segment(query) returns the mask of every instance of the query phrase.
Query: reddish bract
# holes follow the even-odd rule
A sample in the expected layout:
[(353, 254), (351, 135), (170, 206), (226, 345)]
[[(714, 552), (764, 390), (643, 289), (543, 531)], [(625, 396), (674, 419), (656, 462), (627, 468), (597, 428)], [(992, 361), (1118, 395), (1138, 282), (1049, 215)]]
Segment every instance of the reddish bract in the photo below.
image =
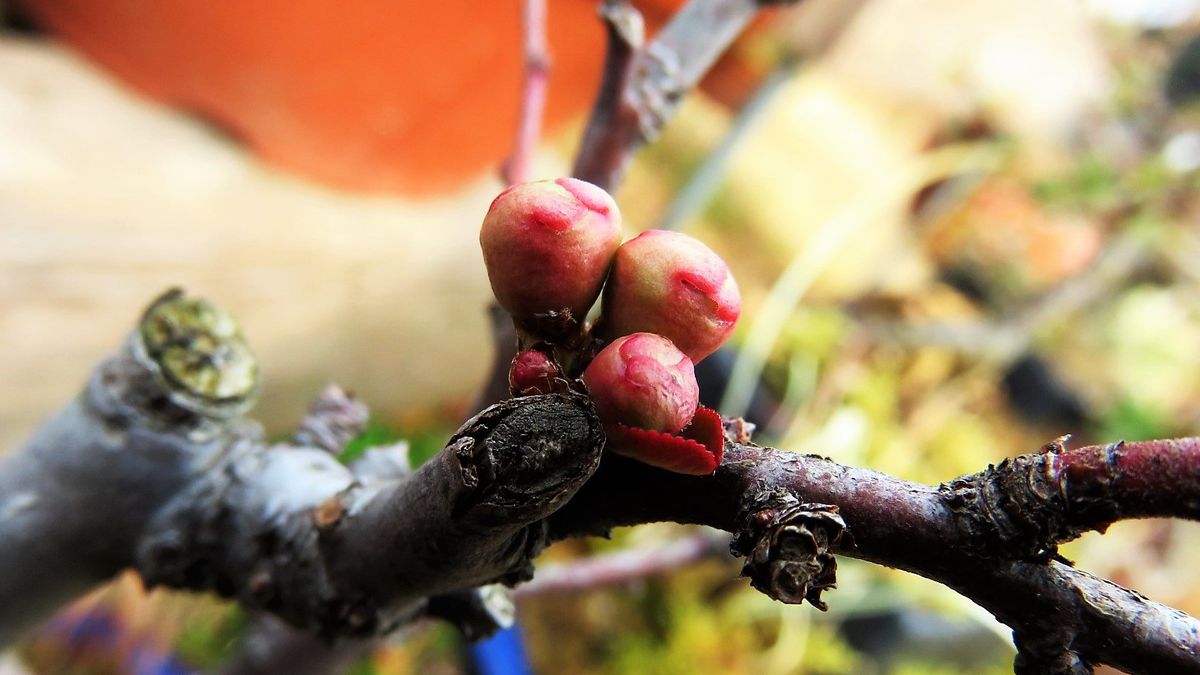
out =
[(719, 465), (723, 457), (724, 441), (723, 427), (720, 415), (710, 408), (699, 407), (691, 423), (677, 434), (670, 434), (631, 427), (621, 424), (613, 424), (606, 427), (609, 449), (618, 454), (629, 457), (650, 465), (674, 472), (691, 475), (711, 475)]

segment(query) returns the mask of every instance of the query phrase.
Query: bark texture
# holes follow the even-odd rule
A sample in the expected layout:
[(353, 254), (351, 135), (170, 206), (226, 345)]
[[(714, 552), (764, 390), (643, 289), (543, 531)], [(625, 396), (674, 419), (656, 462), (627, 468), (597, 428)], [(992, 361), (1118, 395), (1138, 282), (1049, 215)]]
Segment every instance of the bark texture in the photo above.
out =
[(119, 353), (99, 366), (81, 396), (52, 418), (0, 467), (0, 637), (6, 642), (71, 598), (132, 565), (148, 584), (216, 592), (330, 638), (380, 635), (425, 612), (456, 621), (471, 634), (484, 634), (504, 623), (506, 598), (475, 588), (499, 581), (510, 585), (530, 577), (533, 558), (546, 543), (544, 518), (572, 496), (599, 464), (604, 434), (586, 396), (550, 395), (495, 404), (465, 424), (440, 454), (414, 472), (396, 448), (375, 448), (349, 468), (334, 456), (365, 420), (365, 408), (335, 388), (323, 393), (291, 442), (268, 444), (255, 423), (240, 417), (256, 387), (251, 357), (230, 319), (216, 308), (173, 291), (158, 299)]
[(712, 65), (764, 6), (790, 4), (797, 0), (693, 0), (687, 3), (648, 44), (644, 42), (644, 24), (641, 16), (627, 0), (603, 0), (599, 12), (606, 24), (608, 42), (603, 78), (572, 174), (611, 191), (617, 186), (635, 151), (658, 136), (679, 105), (684, 95), (696, 86)]
[(921, 485), (812, 456), (751, 444), (746, 425), (729, 420), (724, 461), (712, 476), (682, 476), (604, 451), (604, 432), (586, 395), (556, 394), (510, 399), (484, 409), (451, 437), (444, 450), (414, 472), (400, 446), (374, 448), (348, 467), (336, 459), (346, 440), (362, 429), (366, 408), (336, 387), (322, 393), (290, 442), (266, 443), (257, 425), (243, 416), (257, 388), (253, 361), (232, 320), (217, 308), (173, 290), (154, 303), (120, 351), (98, 368), (80, 394), (0, 467), (0, 637), (7, 642), (65, 601), (130, 566), (149, 584), (216, 592), (325, 638), (354, 639), (382, 635), (421, 615), (447, 618), (475, 637), (511, 622), (511, 605), (502, 589), (532, 578), (532, 559), (550, 542), (566, 537), (605, 534), (614, 527), (661, 521), (708, 525), (734, 534), (731, 552), (742, 557), (751, 585), (775, 599), (827, 608), (822, 594), (836, 585), (836, 555), (847, 555), (912, 572), (945, 584), (978, 603), (1014, 629), (1018, 673), (1082, 673), (1103, 662), (1131, 672), (1193, 672), (1200, 667), (1200, 621), (1070, 566), (1056, 555), (1057, 544), (1121, 519), (1157, 516), (1196, 518), (1200, 500), (1200, 438), (1068, 448), (1065, 439), (940, 486)]

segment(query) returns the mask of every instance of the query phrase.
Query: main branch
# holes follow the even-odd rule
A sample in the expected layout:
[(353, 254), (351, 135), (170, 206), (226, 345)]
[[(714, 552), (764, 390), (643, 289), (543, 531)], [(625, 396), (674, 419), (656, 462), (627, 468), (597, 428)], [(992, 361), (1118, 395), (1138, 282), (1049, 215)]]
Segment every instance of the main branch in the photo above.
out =
[(847, 555), (915, 573), (950, 586), (1014, 628), (1018, 672), (1084, 673), (1101, 662), (1133, 672), (1195, 672), (1200, 665), (1200, 621), (1071, 567), (1057, 556), (1056, 544), (1124, 518), (1200, 516), (1200, 438), (1067, 449), (1065, 439), (940, 486), (925, 486), (818, 457), (752, 445), (737, 421), (730, 422), (724, 461), (713, 475), (700, 477), (671, 473), (603, 452), (604, 434), (588, 398), (577, 394), (518, 397), (487, 408), (454, 434), (443, 451), (414, 472), (397, 448), (376, 448), (348, 467), (334, 457), (365, 420), (365, 408), (337, 389), (326, 390), (290, 442), (271, 444), (243, 414), (256, 388), (256, 366), (231, 319), (210, 305), (172, 291), (154, 303), (120, 351), (98, 368), (81, 394), (0, 466), (0, 641), (7, 642), (58, 605), (127, 567), (136, 567), (148, 584), (217, 592), (327, 638), (380, 635), (417, 616), (443, 616), (475, 636), (503, 625), (511, 608), (490, 583), (511, 585), (531, 578), (533, 557), (550, 541), (654, 521), (703, 524), (730, 532), (751, 584), (776, 600), (826, 607), (821, 594), (836, 584), (836, 555)]
[(710, 478), (672, 474), (617, 457), (606, 458), (599, 471), (569, 505), (551, 517), (552, 537), (603, 533), (612, 527), (658, 521), (704, 524), (738, 534), (734, 547), (748, 558), (746, 573), (759, 589), (780, 600), (821, 602), (819, 593), (833, 582), (833, 552), (912, 572), (952, 587), (1013, 628), (1019, 651), (1018, 672), (1090, 672), (1090, 664), (1107, 663), (1132, 672), (1195, 672), (1200, 666), (1200, 621), (1050, 558), (1053, 544), (1122, 519), (1156, 516), (1196, 518), (1200, 494), (1200, 438), (1064, 449), (1061, 442), (939, 487), (916, 484), (873, 471), (842, 466), (825, 458), (731, 442), (721, 466)]

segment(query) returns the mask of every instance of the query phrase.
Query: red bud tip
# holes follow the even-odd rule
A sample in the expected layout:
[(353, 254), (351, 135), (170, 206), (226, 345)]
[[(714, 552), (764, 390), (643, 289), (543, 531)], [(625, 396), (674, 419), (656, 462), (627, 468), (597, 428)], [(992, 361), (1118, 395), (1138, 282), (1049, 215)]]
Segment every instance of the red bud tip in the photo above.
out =
[(669, 434), (630, 427), (622, 424), (607, 425), (608, 448), (618, 454), (630, 457), (647, 464), (673, 472), (691, 475), (711, 475), (720, 464), (723, 456), (724, 442), (723, 428), (720, 416), (712, 409), (699, 407), (691, 423), (677, 434)]

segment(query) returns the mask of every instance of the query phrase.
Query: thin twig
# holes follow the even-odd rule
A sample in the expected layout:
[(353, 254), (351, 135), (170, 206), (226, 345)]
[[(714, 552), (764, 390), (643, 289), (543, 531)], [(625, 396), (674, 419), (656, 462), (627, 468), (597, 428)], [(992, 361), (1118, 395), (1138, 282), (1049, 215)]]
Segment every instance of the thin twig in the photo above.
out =
[[(532, 177), (533, 158), (541, 131), (551, 65), (546, 32), (546, 0), (524, 0), (522, 14), (524, 79), (521, 98), (521, 106), (512, 155), (505, 163), (501, 171), (504, 182), (509, 185), (529, 181)], [(473, 415), (508, 395), (508, 372), (510, 362), (516, 353), (517, 339), (511, 319), (497, 303), (493, 302), (488, 306), (489, 323), (493, 346), (492, 365), (471, 406), (469, 414)]]
[(642, 48), (642, 18), (626, 0), (606, 0), (600, 8), (608, 29), (608, 48), (602, 85), (586, 129), (572, 174), (610, 190), (614, 189), (636, 150), (656, 138), (677, 109), (684, 95), (697, 85), (710, 68), (766, 3), (758, 0), (690, 0), (649, 43)]
[(628, 134), (636, 127), (638, 113), (630, 97), (637, 55), (644, 45), (644, 21), (640, 13), (626, 0), (604, 0), (598, 10), (606, 28), (607, 46), (602, 80), (588, 125), (585, 130), (572, 174), (611, 191), (619, 182), (619, 171), (612, 164), (622, 163)]
[(336, 456), (342, 452), (346, 444), (364, 431), (369, 417), (369, 412), (366, 405), (356, 399), (352, 393), (346, 391), (334, 384), (329, 384), (318, 396), (301, 422), (297, 431), (293, 436), (292, 441), (295, 445), (319, 447)]
[(523, 0), (522, 13), (523, 57), (523, 70), (524, 76), (518, 125), (512, 153), (502, 170), (504, 181), (510, 185), (531, 180), (533, 159), (541, 131), (550, 69), (550, 59), (546, 35), (546, 0)]
[(667, 543), (641, 548), (629, 549), (572, 562), (540, 566), (534, 579), (518, 587), (512, 593), (513, 599), (519, 601), (546, 595), (580, 592), (606, 587), (626, 584), (673, 571), (709, 558), (729, 557), (728, 537), (705, 532)]

